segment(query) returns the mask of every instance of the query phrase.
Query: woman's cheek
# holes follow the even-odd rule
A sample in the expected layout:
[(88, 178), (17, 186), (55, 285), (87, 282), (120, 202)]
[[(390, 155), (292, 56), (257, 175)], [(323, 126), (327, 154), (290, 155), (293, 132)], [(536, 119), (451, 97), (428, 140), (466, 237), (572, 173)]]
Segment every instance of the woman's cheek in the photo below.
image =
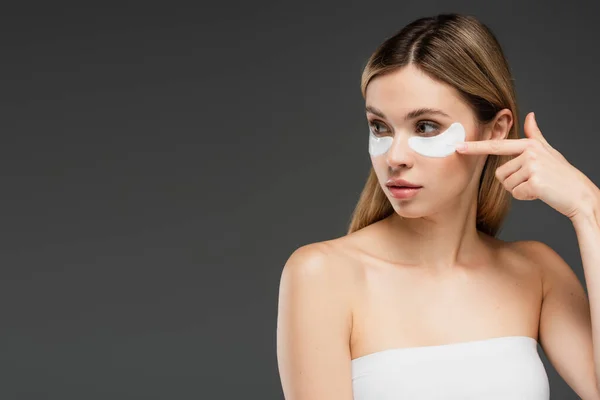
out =
[(376, 174), (380, 179), (385, 170), (385, 164), (381, 158), (382, 157), (377, 157), (371, 156), (371, 160), (373, 168)]

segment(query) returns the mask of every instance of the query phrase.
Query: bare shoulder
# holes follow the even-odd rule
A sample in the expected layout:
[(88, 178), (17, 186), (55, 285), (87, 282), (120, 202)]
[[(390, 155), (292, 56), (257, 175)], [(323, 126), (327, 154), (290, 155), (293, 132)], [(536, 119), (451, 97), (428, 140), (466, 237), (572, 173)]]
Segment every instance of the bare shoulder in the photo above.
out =
[(519, 240), (521, 241), (507, 242), (511, 249), (520, 253), (526, 256), (534, 261), (536, 260), (540, 261), (540, 258), (550, 257), (554, 257), (559, 256), (550, 246), (545, 243), (541, 241), (531, 240)]
[(352, 320), (353, 296), (356, 278), (356, 274), (350, 258), (345, 253), (343, 248), (336, 240), (330, 241), (317, 242), (301, 246), (292, 252), (285, 264), (281, 273), (279, 292), (280, 292), (280, 303), (285, 299), (291, 299), (300, 307), (305, 307), (307, 303), (319, 302), (329, 304), (330, 308), (335, 308), (338, 314), (343, 316), (344, 320), (351, 325)]
[(510, 242), (510, 246), (511, 250), (518, 253), (539, 269), (541, 276), (545, 295), (550, 288), (559, 280), (567, 280), (571, 281), (578, 279), (572, 269), (558, 253), (550, 246), (542, 241), (529, 240)]
[(337, 239), (303, 245), (292, 252), (285, 264), (282, 271), (282, 280), (287, 280), (291, 279), (298, 280), (331, 280), (339, 285), (347, 283), (351, 280), (352, 268), (352, 258), (345, 250), (343, 240)]
[(277, 323), (277, 355), (279, 372), (285, 397), (297, 399), (334, 399), (344, 400), (352, 398), (351, 357), (349, 342), (352, 328), (352, 312), (349, 274), (337, 247), (327, 242), (318, 242), (299, 247), (289, 257), (282, 270), (280, 284)]

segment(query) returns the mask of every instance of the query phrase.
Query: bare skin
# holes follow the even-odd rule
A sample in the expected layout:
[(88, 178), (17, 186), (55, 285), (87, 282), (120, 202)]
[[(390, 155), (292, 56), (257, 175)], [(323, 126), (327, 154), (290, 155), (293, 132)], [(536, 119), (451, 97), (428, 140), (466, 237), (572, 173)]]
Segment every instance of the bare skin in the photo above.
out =
[(325, 242), (337, 262), (344, 262), (351, 276), (352, 326), (349, 342), (352, 359), (391, 348), (419, 347), (471, 341), (504, 336), (528, 336), (538, 340), (539, 318), (543, 296), (541, 268), (526, 255), (525, 242), (505, 242), (479, 232), (482, 246), (478, 250), (475, 264), (440, 273), (414, 265), (395, 263), (381, 256), (381, 245), (389, 231), (388, 218), (346, 236)]
[(389, 349), (441, 345), (487, 339), (504, 336), (529, 336), (539, 341), (541, 303), (555, 280), (544, 269), (531, 241), (505, 242), (477, 232), (479, 246), (472, 252), (471, 263), (445, 268), (432, 268), (422, 264), (399, 262), (388, 255), (402, 253), (398, 248), (386, 246), (390, 226), (388, 218), (340, 238), (309, 244), (299, 248), (290, 256), (282, 272), (278, 307), (277, 344), (278, 367), (286, 400), (324, 399), (333, 400), (352, 400), (352, 372), (351, 361), (362, 356)]
[[(507, 243), (476, 231), (478, 184), (487, 155), (453, 155), (443, 158), (427, 158), (416, 153), (407, 146), (407, 139), (414, 135), (430, 136), (445, 131), (454, 121), (464, 125), (467, 140), (505, 139), (513, 123), (511, 110), (500, 110), (492, 121), (484, 125), (477, 123), (473, 112), (453, 88), (432, 79), (414, 67), (407, 67), (373, 79), (366, 90), (367, 118), (371, 129), (379, 136), (392, 136), (395, 140), (386, 154), (370, 158), (379, 182), (394, 209), (391, 216), (345, 236), (300, 247), (289, 258), (282, 273), (278, 309), (277, 345), (279, 371), (286, 400), (324, 399), (335, 400), (352, 400), (351, 360), (386, 349), (440, 345), (506, 336), (527, 336), (538, 339), (543, 291), (542, 263), (527, 241)], [(385, 184), (389, 178), (400, 178), (422, 187), (414, 197), (407, 199), (394, 198)], [(439, 109), (445, 114), (427, 112), (408, 117), (420, 109)]]
[[(445, 158), (435, 159), (419, 156), (406, 145), (406, 140), (413, 135), (435, 135), (444, 130), (453, 122), (458, 121), (465, 127), (467, 141), (506, 137), (513, 123), (512, 113), (507, 109), (501, 110), (489, 124), (477, 125), (473, 111), (451, 87), (434, 80), (410, 64), (402, 69), (374, 79), (366, 90), (366, 111), (370, 127), (377, 136), (390, 136), (394, 138), (393, 146), (383, 156), (371, 156), (373, 167), (383, 191), (388, 197), (395, 211), (391, 216), (350, 235), (330, 241), (328, 245), (341, 254), (345, 254), (356, 275), (352, 301), (353, 322), (350, 341), (352, 358), (390, 348), (415, 347), (470, 341), (505, 336), (529, 336), (537, 339), (542, 297), (541, 270), (527, 261), (522, 245), (504, 242), (476, 230), (476, 222), (478, 182), (486, 157), (465, 158), (455, 154)], [(422, 186), (416, 197), (404, 200), (393, 198), (385, 185), (389, 178), (402, 178)], [(419, 107), (428, 107), (441, 110), (448, 115), (426, 113), (412, 120), (406, 118), (408, 111)]]

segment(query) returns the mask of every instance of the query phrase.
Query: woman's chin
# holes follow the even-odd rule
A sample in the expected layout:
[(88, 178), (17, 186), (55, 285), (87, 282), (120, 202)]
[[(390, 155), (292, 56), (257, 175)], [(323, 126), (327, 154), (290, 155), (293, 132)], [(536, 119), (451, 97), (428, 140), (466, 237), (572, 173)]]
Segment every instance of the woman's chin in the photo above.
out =
[(396, 205), (394, 208), (396, 214), (401, 217), (409, 219), (410, 218), (420, 218), (425, 216), (429, 214), (423, 211), (425, 210), (419, 209), (416, 207), (407, 206), (399, 205), (401, 206)]

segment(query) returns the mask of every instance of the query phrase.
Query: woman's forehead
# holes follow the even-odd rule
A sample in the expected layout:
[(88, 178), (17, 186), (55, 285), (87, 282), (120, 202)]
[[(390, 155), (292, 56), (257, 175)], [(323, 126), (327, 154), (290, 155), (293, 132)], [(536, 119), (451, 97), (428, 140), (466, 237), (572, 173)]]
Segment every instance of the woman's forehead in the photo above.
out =
[(468, 108), (455, 89), (449, 85), (432, 79), (423, 73), (401, 70), (375, 77), (366, 88), (366, 105), (380, 110), (388, 117), (393, 118), (402, 117), (413, 109), (426, 108), (439, 109), (450, 115), (458, 113), (468, 112)]

